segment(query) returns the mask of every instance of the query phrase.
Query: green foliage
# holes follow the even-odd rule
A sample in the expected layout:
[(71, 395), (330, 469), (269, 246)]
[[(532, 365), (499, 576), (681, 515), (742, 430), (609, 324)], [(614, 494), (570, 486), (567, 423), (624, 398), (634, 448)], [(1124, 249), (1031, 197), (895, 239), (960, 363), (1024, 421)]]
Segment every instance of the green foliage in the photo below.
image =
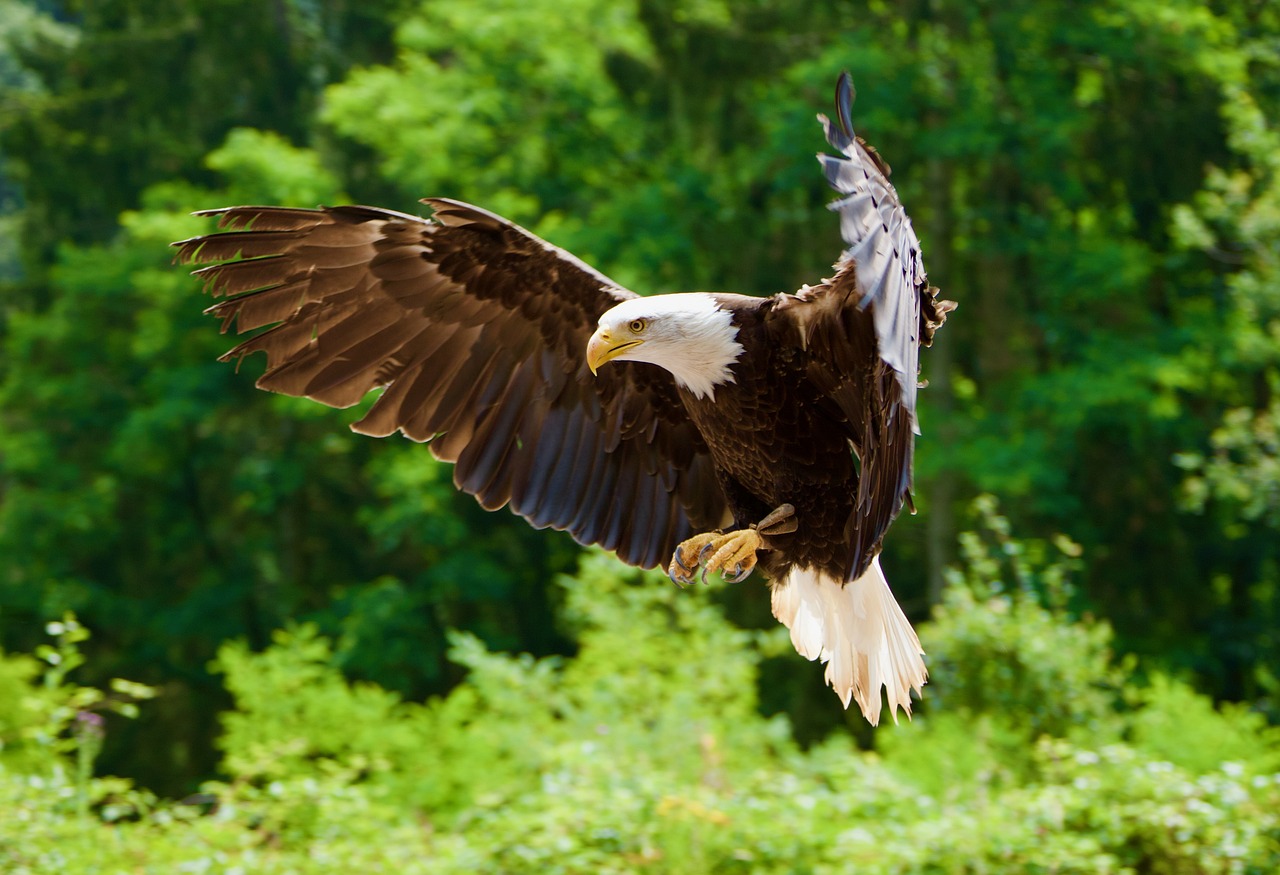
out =
[(614, 562), (593, 556), (578, 579), (565, 579), (568, 614), (580, 628), (581, 650), (572, 662), (490, 653), (473, 635), (452, 635), (451, 659), (470, 670), (467, 682), (443, 699), (424, 705), (411, 704), (373, 684), (348, 683), (336, 669), (329, 643), (308, 626), (275, 635), (273, 647), (257, 655), (240, 643), (223, 646), (216, 663), (236, 701), (236, 709), (223, 717), (225, 768), (246, 779), (268, 783), (323, 763), (322, 771), (361, 775), (400, 803), (441, 813), (454, 812), (483, 798), (507, 797), (536, 789), (539, 776), (588, 750), (606, 762), (622, 756), (649, 758), (647, 768), (682, 773), (705, 769), (707, 753), (698, 744), (726, 744), (734, 751), (788, 744), (785, 726), (756, 723), (754, 664), (745, 657), (752, 636), (732, 628), (708, 603), (677, 598), (651, 579), (641, 587)]
[[(394, 203), (433, 194), (472, 200), (512, 217), (598, 266), (623, 283), (646, 291), (722, 288), (772, 292), (826, 268), (838, 244), (837, 231), (821, 212), (822, 184), (809, 153), (821, 142), (812, 118), (814, 81), (782, 88), (776, 72), (805, 59), (836, 15), (823, 3), (747, 4), (644, 2), (621, 4), (607, 0), (491, 0), (469, 4), (415, 3), (396, 28), (397, 55), (393, 63), (363, 68), (328, 89), (322, 119), (344, 142), (353, 141), (369, 149)], [(811, 145), (797, 148), (794, 131), (800, 118)], [(814, 231), (823, 246), (795, 246)], [(770, 107), (767, 114), (743, 111), (747, 103)], [(761, 249), (742, 249), (749, 233)], [(818, 80), (826, 93), (830, 69)]]
[(1127, 736), (1135, 746), (1193, 773), (1206, 774), (1226, 763), (1251, 763), (1259, 772), (1280, 772), (1280, 730), (1268, 724), (1265, 716), (1243, 704), (1227, 702), (1215, 708), (1212, 701), (1184, 683), (1156, 673), (1147, 686), (1129, 690), (1131, 710), (1125, 717)]
[[(93, 779), (93, 770), (108, 724), (103, 715), (116, 714), (130, 719), (138, 715), (136, 702), (152, 698), (157, 692), (151, 687), (114, 677), (107, 691), (74, 683), (68, 676), (86, 662), (80, 648), (90, 634), (70, 613), (61, 620), (47, 624), (46, 631), (57, 643), (39, 645), (35, 657), (0, 653), (0, 794), (11, 815), (24, 823), (31, 820), (30, 799), (40, 797), (39, 808), (54, 816), (44, 824), (57, 832), (90, 823), (91, 807), (106, 822), (150, 808), (152, 795), (134, 790), (130, 782), (115, 778)], [(4, 861), (9, 848), (0, 838), (0, 862)]]
[[(216, 713), (228, 694), (207, 669), (226, 640), (244, 640), (246, 662), (286, 627), (299, 663), (370, 685), (359, 704), (408, 737), (442, 716), (404, 704), (450, 691), (489, 650), (545, 656), (574, 653), (587, 626), (557, 623), (556, 607), (573, 596), (550, 583), (579, 553), (570, 540), (476, 508), (420, 446), (348, 436), (343, 427), (358, 416), (252, 390), (255, 360), (236, 371), (213, 361), (231, 342), (215, 335), (191, 280), (168, 262), (167, 241), (209, 229), (188, 212), (235, 202), (332, 203), (349, 198), (412, 211), (421, 195), (461, 196), (506, 213), (639, 290), (787, 291), (824, 273), (840, 246), (813, 157), (836, 70), (850, 68), (858, 85), (857, 126), (897, 168), (894, 180), (922, 236), (932, 277), (962, 307), (926, 359), (917, 491), (929, 530), (903, 519), (888, 542), (891, 580), (913, 614), (940, 602), (959, 511), (974, 494), (996, 493), (1019, 531), (1063, 532), (1089, 556), (1068, 599), (1052, 582), (1066, 561), (1050, 540), (1030, 541), (1014, 556), (997, 531), (963, 542), (966, 569), (942, 608), (931, 649), (937, 742), (965, 776), (1042, 732), (1128, 737), (1105, 719), (1125, 670), (1106, 661), (1112, 648), (1223, 698), (1275, 709), (1280, 543), (1276, 536), (1277, 258), (1278, 17), (1271, 3), (1181, 0), (922, 4), (673, 0), (442, 3), (423, 0), (178, 0), (152, 9), (131, 0), (10, 0), (0, 8), (0, 509), (0, 632), (9, 651), (35, 651), (45, 624), (71, 609), (97, 630), (82, 684), (133, 676), (167, 690), (164, 698), (104, 741), (101, 763), (178, 796), (215, 772)], [(820, 681), (800, 682), (801, 668), (762, 682), (766, 710), (786, 702), (810, 740), (837, 724)], [(744, 588), (722, 598), (744, 627), (770, 625), (765, 599)], [(1144, 706), (1156, 725), (1155, 714), (1191, 689), (1175, 683)], [(461, 774), (421, 797), (463, 799)], [(973, 719), (983, 745), (962, 747), (964, 720)], [(1060, 618), (1088, 611), (1107, 621), (1070, 626)], [(496, 694), (465, 707), (505, 714)], [(21, 661), (7, 664), (4, 683), (21, 683)], [(1024, 755), (1005, 783), (1035, 769)], [(308, 753), (346, 762), (353, 750)], [(628, 659), (606, 650), (595, 664)]]
[[(1037, 744), (1024, 740), (1037, 715), (1010, 707), (1007, 711), (948, 710), (945, 698), (913, 724), (881, 729), (881, 755), (859, 751), (846, 736), (801, 753), (790, 741), (785, 719), (761, 717), (754, 709), (754, 680), (762, 654), (770, 648), (722, 619), (702, 591), (677, 591), (656, 574), (642, 577), (601, 556), (588, 556), (580, 573), (563, 581), (566, 620), (580, 632), (581, 652), (567, 660), (512, 657), (487, 651), (471, 636), (456, 636), (452, 657), (466, 665), (468, 678), (447, 697), (420, 705), (337, 672), (330, 643), (305, 626), (279, 633), (260, 654), (231, 643), (221, 649), (218, 663), (235, 705), (223, 717), (224, 780), (181, 803), (160, 803), (119, 780), (82, 776), (79, 782), (47, 746), (39, 768), (18, 768), (0, 756), (0, 865), (8, 873), (85, 870), (339, 872), (359, 868), (413, 873), (839, 872), (1265, 873), (1280, 865), (1280, 741), (1255, 719), (1234, 708), (1218, 712), (1185, 689), (1163, 683), (1132, 695), (1141, 708), (1125, 713), (1133, 744), (1044, 737)], [(1171, 740), (1159, 722), (1178, 710), (1230, 740), (1225, 761), (1200, 750), (1194, 763), (1172, 750), (1172, 760), (1157, 749)], [(19, 696), (41, 693), (64, 701), (84, 694), (57, 675), (43, 683), (31, 675), (32, 660), (0, 674)], [(1067, 685), (1046, 689), (1051, 713), (1084, 711), (1068, 701), (1082, 694)], [(927, 640), (965, 613), (988, 613), (988, 606), (956, 602), (950, 619), (921, 629)], [(993, 718), (1002, 715), (1004, 728), (1023, 736), (1020, 749), (993, 740)], [(983, 655), (966, 650), (956, 673), (979, 671)], [(39, 722), (47, 735), (63, 727), (46, 711)], [(66, 637), (58, 652), (76, 652)]]
[[(1238, 688), (1250, 699), (1259, 696), (1275, 683), (1263, 667), (1276, 664), (1277, 639), (1268, 632), (1280, 625), (1280, 438), (1280, 243), (1280, 131), (1274, 90), (1255, 89), (1239, 74), (1227, 89), (1222, 111), (1230, 143), (1240, 159), (1236, 166), (1211, 168), (1204, 189), (1174, 212), (1174, 233), (1182, 246), (1230, 269), (1221, 282), (1222, 320), (1227, 330), (1198, 353), (1183, 352), (1190, 369), (1212, 372), (1219, 403), (1212, 407), (1209, 434), (1174, 458), (1186, 474), (1181, 490), (1184, 507), (1194, 510), (1216, 535), (1214, 553), (1221, 558), (1214, 586), (1212, 627), (1221, 640), (1230, 642)], [(1271, 82), (1280, 67), (1273, 43), (1259, 38), (1247, 51), (1248, 75)]]
[(1080, 567), (1080, 547), (1061, 535), (1051, 543), (1013, 539), (1008, 520), (999, 514), (993, 497), (982, 496), (973, 504), (978, 530), (960, 535), (962, 566), (949, 571), (949, 585), (930, 622), (920, 632), (927, 651), (930, 679), (922, 705), (926, 718), (900, 731), (876, 736), (880, 748), (902, 774), (939, 797), (950, 800), (970, 786), (1007, 786), (1027, 779), (1035, 771), (1035, 742), (1044, 736), (1080, 738), (1088, 746), (1119, 739), (1121, 731), (1115, 710), (1124, 675), (1111, 661), (1112, 632), (1105, 623), (1072, 617), (1068, 610), (1071, 594), (1069, 576)]
[(1051, 544), (1013, 540), (1007, 519), (997, 513), (993, 498), (984, 495), (975, 504), (982, 530), (961, 535), (962, 568), (951, 573), (948, 587), (929, 627), (930, 689), (944, 710), (975, 715), (1016, 715), (1028, 736), (1019, 740), (1023, 745), (1045, 733), (1063, 738), (1071, 730), (1087, 733), (1104, 733), (1121, 680), (1118, 670), (1111, 667), (1112, 632), (1107, 624), (1090, 619), (1074, 622), (1066, 610), (1070, 597), (1068, 575), (1080, 567), (1080, 546), (1061, 536)]
[(1177, 234), (1184, 245), (1241, 266), (1227, 281), (1231, 342), (1220, 354), (1228, 367), (1252, 376), (1252, 392), (1233, 392), (1230, 401), (1252, 403), (1227, 409), (1209, 441), (1210, 454), (1186, 453), (1178, 461), (1190, 474), (1185, 485), (1188, 503), (1201, 512), (1211, 500), (1218, 505), (1231, 537), (1239, 538), (1250, 530), (1249, 523), (1260, 522), (1273, 531), (1280, 528), (1280, 402), (1274, 399), (1280, 387), (1280, 256), (1280, 129), (1252, 94), (1237, 85), (1224, 109), (1232, 139), (1246, 160), (1245, 166), (1231, 172), (1215, 168), (1193, 204), (1181, 205), (1175, 214)]
[(0, 654), (0, 701), (6, 704), (0, 714), (0, 756), (7, 763), (29, 759), (38, 762), (43, 758), (39, 755), (31, 756), (30, 745), (41, 742), (55, 706), (50, 700), (48, 693), (37, 688), (33, 682), (40, 671), (40, 663), (36, 658), (20, 654)]
[(228, 204), (269, 200), (292, 204), (313, 204), (344, 201), (337, 178), (326, 170), (313, 152), (296, 148), (275, 132), (238, 128), (229, 133), (224, 144), (206, 157), (205, 164), (233, 183), (224, 193)]
[(21, 771), (40, 772), (57, 763), (63, 754), (74, 754), (81, 778), (87, 778), (103, 736), (104, 714), (111, 713), (134, 719), (138, 713), (136, 702), (152, 698), (157, 692), (149, 686), (113, 677), (109, 692), (73, 683), (68, 676), (85, 663), (80, 645), (90, 637), (88, 631), (69, 613), (61, 620), (47, 624), (46, 631), (57, 643), (40, 645), (33, 656), (0, 654), (0, 748), (0, 764)]
[[(448, 469), (408, 442), (374, 442), (349, 436), (343, 425), (356, 418), (302, 401), (268, 396), (253, 389), (251, 376), (215, 361), (230, 344), (201, 313), (191, 279), (169, 263), (168, 242), (209, 227), (186, 213), (192, 205), (329, 199), (332, 186), (312, 152), (291, 146), (274, 134), (238, 129), (207, 161), (226, 175), (226, 187), (215, 192), (180, 183), (153, 187), (141, 210), (126, 214), (120, 238), (107, 245), (70, 248), (54, 272), (61, 294), (46, 310), (13, 312), (2, 337), (9, 364), (0, 375), (1, 443), (0, 554), (9, 558), (0, 575), (7, 641), (30, 650), (40, 620), (69, 610), (97, 619), (95, 647), (107, 655), (99, 669), (171, 686), (167, 701), (103, 752), (109, 762), (151, 744), (160, 754), (135, 762), (135, 775), (176, 794), (213, 769), (211, 737), (218, 691), (205, 669), (221, 642), (242, 634), (258, 647), (291, 616), (311, 620), (339, 639), (345, 669), (419, 696), (448, 685), (446, 626), (472, 631), (499, 646), (520, 645), (540, 653), (564, 647), (550, 621), (549, 596), (539, 582), (572, 562), (572, 549), (506, 515), (495, 520), (453, 489)], [(150, 739), (152, 735), (190, 739), (196, 756)]]
[(1231, 762), (1263, 775), (1280, 771), (1280, 733), (1258, 712), (1243, 704), (1217, 705), (1185, 683), (1157, 672), (1144, 681), (1132, 656), (1116, 664), (1111, 654), (1112, 634), (1107, 624), (1071, 614), (1070, 574), (1080, 566), (1080, 547), (1060, 536), (1051, 543), (1017, 541), (989, 496), (974, 503), (980, 531), (961, 534), (963, 566), (953, 571), (944, 601), (920, 633), (928, 648), (931, 677), (923, 704), (924, 719), (877, 736), (878, 747), (898, 773), (939, 798), (954, 802), (976, 784), (988, 789), (1016, 786), (1044, 769), (1036, 743), (1047, 737), (1067, 739), (1087, 751), (1124, 740), (1147, 756), (1172, 764), (1193, 775), (1209, 775)]
[[(333, 0), (286, 0), (270, 8), (254, 0), (182, 0), (147, 9), (129, 0), (61, 0), (38, 2), (3, 3), (4, 39), (13, 55), (7, 78), (27, 82), (21, 94), (8, 101), (0, 133), (4, 175), (20, 185), (26, 207), (20, 229), (28, 265), (42, 274), (60, 244), (102, 242), (114, 235), (121, 211), (138, 206), (140, 194), (151, 184), (185, 175), (210, 180), (199, 161), (236, 126), (272, 126), (296, 140), (309, 128), (318, 90), (353, 64), (383, 53), (398, 0), (370, 0), (354, 5)], [(48, 18), (67, 23), (55, 28)]]
[(1262, 411), (1236, 407), (1226, 413), (1221, 424), (1210, 436), (1211, 455), (1185, 454), (1177, 460), (1191, 473), (1185, 484), (1188, 504), (1203, 511), (1211, 496), (1215, 502), (1227, 505), (1234, 519), (1228, 530), (1230, 535), (1238, 538), (1251, 532), (1247, 522), (1261, 521), (1270, 529), (1280, 529), (1280, 399)]

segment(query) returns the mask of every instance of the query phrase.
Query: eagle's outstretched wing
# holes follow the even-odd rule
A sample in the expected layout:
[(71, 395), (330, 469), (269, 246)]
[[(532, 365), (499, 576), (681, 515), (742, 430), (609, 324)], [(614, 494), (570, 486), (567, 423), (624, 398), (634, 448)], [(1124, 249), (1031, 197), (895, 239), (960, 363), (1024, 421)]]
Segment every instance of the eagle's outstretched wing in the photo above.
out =
[(584, 363), (584, 349), (601, 313), (634, 295), (567, 253), (494, 214), (461, 202), (433, 198), (434, 221), (375, 208), (352, 206), (312, 210), (275, 207), (236, 207), (204, 212), (219, 216), (222, 232), (178, 242), (177, 261), (212, 264), (197, 271), (212, 294), (226, 298), (208, 310), (241, 333), (274, 325), (230, 350), (224, 360), (266, 351), (267, 367), (258, 387), (346, 408), (380, 387), (383, 393), (353, 430), (382, 437), (399, 430), (455, 466), (454, 482), (490, 510), (507, 505), (535, 526), (567, 530), (583, 544), (600, 544), (630, 563), (649, 568), (665, 561), (683, 537), (721, 523), (726, 508), (706, 446), (685, 413), (669, 373), (657, 368), (620, 367), (593, 379)]
[(854, 512), (845, 532), (853, 549), (847, 580), (859, 578), (880, 549), (884, 535), (910, 496), (920, 346), (927, 346), (955, 303), (936, 300), (937, 289), (928, 286), (918, 239), (889, 179), (890, 167), (854, 133), (850, 123), (853, 88), (847, 71), (838, 80), (836, 99), (839, 126), (819, 115), (829, 142), (841, 155), (818, 155), (831, 186), (844, 196), (830, 205), (841, 217), (842, 235), (849, 248), (842, 254), (835, 277), (787, 297), (776, 310), (797, 322), (808, 351), (808, 375), (845, 429), (859, 459), (859, 480)]

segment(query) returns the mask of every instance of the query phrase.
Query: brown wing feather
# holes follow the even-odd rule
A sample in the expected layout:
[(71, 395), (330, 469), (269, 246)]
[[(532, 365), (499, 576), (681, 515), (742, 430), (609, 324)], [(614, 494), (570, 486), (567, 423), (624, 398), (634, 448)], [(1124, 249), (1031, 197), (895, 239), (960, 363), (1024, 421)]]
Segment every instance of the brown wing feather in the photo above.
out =
[(583, 363), (584, 348), (601, 313), (632, 295), (576, 258), (497, 216), (461, 202), (434, 199), (434, 221), (365, 206), (312, 210), (272, 207), (237, 207), (205, 212), (219, 217), (222, 232), (177, 243), (177, 261), (211, 265), (196, 271), (219, 302), (208, 310), (241, 332), (272, 326), (232, 348), (223, 360), (265, 351), (268, 365), (257, 386), (346, 408), (379, 387), (383, 393), (353, 430), (383, 437), (397, 430), (429, 445), (436, 458), (455, 463), (455, 482), (491, 510), (506, 505), (538, 527), (565, 529), (583, 543), (599, 543), (635, 565), (657, 566), (693, 531), (716, 526), (725, 515), (725, 501), (713, 476), (708, 450), (684, 411), (671, 377), (662, 369), (617, 367), (592, 377)]
[(879, 552), (885, 533), (910, 496), (912, 455), (914, 438), (912, 414), (905, 402), (897, 373), (879, 354), (873, 313), (860, 307), (856, 271), (851, 263), (818, 287), (804, 289), (775, 307), (774, 313), (796, 320), (808, 353), (806, 373), (829, 409), (829, 417), (840, 424), (859, 461), (857, 490), (852, 513), (846, 522), (845, 535), (851, 550), (848, 580), (861, 576), (873, 556)]

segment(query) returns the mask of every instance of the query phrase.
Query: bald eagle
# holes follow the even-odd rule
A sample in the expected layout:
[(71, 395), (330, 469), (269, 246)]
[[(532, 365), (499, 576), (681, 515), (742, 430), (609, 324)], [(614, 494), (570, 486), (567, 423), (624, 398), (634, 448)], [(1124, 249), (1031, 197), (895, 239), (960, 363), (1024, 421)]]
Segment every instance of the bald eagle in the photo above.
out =
[(894, 719), (927, 680), (918, 638), (890, 591), (877, 559), (886, 531), (910, 496), (919, 354), (953, 306), (928, 285), (917, 238), (888, 178), (890, 168), (851, 128), (852, 85), (846, 72), (836, 85), (837, 124), (818, 116), (837, 155), (820, 155), (847, 245), (830, 280), (767, 298), (701, 292), (639, 297), (574, 257), (497, 215), (454, 199), (428, 198), (432, 219), (362, 206), (311, 209), (241, 206), (201, 212), (219, 218), (220, 232), (175, 243), (178, 262), (209, 265), (195, 271), (219, 302), (207, 310), (241, 332), (273, 326), (230, 349), (223, 361), (265, 351), (268, 365), (257, 386), (345, 409), (376, 388), (381, 395), (352, 430), (377, 437), (400, 431), (454, 466), (454, 483), (490, 510), (508, 506), (535, 526), (566, 530), (582, 544), (598, 544), (638, 567), (662, 566), (682, 586), (712, 571), (735, 583), (759, 567), (770, 582), (772, 609), (801, 655), (826, 662), (826, 679), (846, 706), (855, 698), (868, 721), (878, 723), (883, 686)]

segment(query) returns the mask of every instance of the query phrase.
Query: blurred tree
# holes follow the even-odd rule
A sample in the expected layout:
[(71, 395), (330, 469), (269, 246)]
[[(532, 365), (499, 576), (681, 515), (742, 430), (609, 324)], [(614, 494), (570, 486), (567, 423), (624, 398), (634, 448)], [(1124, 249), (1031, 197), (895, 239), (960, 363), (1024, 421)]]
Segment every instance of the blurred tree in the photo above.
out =
[[(494, 647), (556, 653), (575, 645), (554, 623), (552, 575), (573, 561), (574, 545), (454, 494), (447, 470), (407, 441), (352, 438), (341, 427), (357, 416), (252, 390), (253, 361), (240, 373), (212, 361), (227, 345), (199, 315), (193, 282), (167, 264), (164, 243), (205, 228), (185, 212), (232, 202), (372, 202), (408, 210), (421, 195), (461, 196), (507, 214), (638, 290), (723, 289), (769, 294), (817, 279), (841, 248), (811, 151), (823, 147), (812, 113), (828, 107), (835, 72), (848, 66), (863, 94), (855, 110), (860, 131), (886, 155), (922, 236), (932, 276), (962, 308), (927, 359), (918, 489), (930, 528), (902, 520), (889, 541), (891, 576), (915, 615), (934, 599), (955, 533), (949, 512), (978, 490), (995, 492), (1020, 531), (1066, 531), (1092, 558), (1078, 597), (1114, 622), (1117, 647), (1167, 652), (1221, 695), (1254, 696), (1266, 681), (1253, 667), (1275, 659), (1275, 504), (1267, 496), (1275, 390), (1275, 165), (1277, 13), (1250, 0), (1053, 3), (650, 0), (486, 0), (482, 3), (186, 0), (162, 8), (123, 0), (0, 3), (1, 147), (9, 226), (22, 228), (17, 251), (6, 255), (0, 341), (0, 629), (6, 645), (29, 650), (40, 623), (73, 607), (95, 631), (93, 665), (164, 688), (148, 719), (109, 735), (106, 765), (173, 789), (210, 770), (215, 686), (205, 668), (220, 641), (240, 636), (256, 648), (290, 616), (316, 621), (348, 671), (417, 698), (452, 684), (444, 630), (466, 628)], [(792, 710), (807, 741), (842, 720), (821, 683), (763, 665), (762, 708)], [(755, 586), (716, 593), (742, 625), (774, 625)], [(1179, 504), (1179, 452), (1213, 524)]]
[[(346, 434), (340, 412), (253, 390), (251, 377), (214, 360), (228, 344), (198, 312), (190, 278), (166, 264), (168, 238), (204, 225), (183, 213), (193, 203), (324, 199), (339, 187), (311, 155), (271, 135), (238, 130), (209, 160), (231, 183), (219, 192), (179, 185), (153, 188), (142, 211), (124, 215), (124, 232), (111, 245), (70, 248), (51, 277), (60, 295), (46, 311), (14, 315), (5, 339), (10, 365), (0, 386), (5, 492), (0, 508), (0, 554), (9, 558), (0, 579), (6, 640), (21, 647), (38, 631), (40, 617), (82, 610), (99, 631), (94, 647), (105, 671), (129, 672), (163, 687), (165, 693), (151, 716), (112, 735), (105, 762), (141, 749), (166, 752), (131, 764), (140, 778), (161, 785), (209, 771), (218, 692), (205, 667), (220, 642), (236, 636), (264, 646), (270, 632), (292, 617), (311, 617), (338, 638), (347, 671), (418, 697), (444, 688), (458, 676), (445, 668), (446, 628), (472, 629), (495, 646), (549, 652), (567, 647), (551, 618), (549, 579), (573, 561), (572, 541), (543, 536), (512, 517), (491, 518), (451, 486), (449, 470), (408, 442), (363, 440)], [(191, 749), (170, 750), (158, 739), (184, 737)]]
[(272, 128), (299, 142), (307, 139), (320, 90), (354, 63), (370, 62), (386, 52), (392, 19), (404, 0), (370, 0), (355, 4), (340, 0), (182, 0), (161, 4), (124, 0), (59, 0), (39, 3), (7, 1), (29, 26), (8, 28), (6, 68), (32, 85), (12, 92), (0, 122), (0, 151), (4, 156), (3, 172), (23, 194), (22, 245), (28, 268), (41, 272), (60, 243), (104, 241), (115, 232), (120, 211), (137, 206), (140, 192), (151, 183), (181, 177), (213, 181), (200, 159), (236, 125)]
[[(1175, 232), (1184, 246), (1219, 267), (1212, 273), (1216, 324), (1222, 334), (1183, 351), (1180, 363), (1189, 383), (1211, 397), (1201, 405), (1207, 415), (1221, 417), (1216, 428), (1176, 460), (1188, 473), (1183, 492), (1188, 506), (1209, 518), (1213, 534), (1198, 547), (1212, 573), (1201, 595), (1201, 628), (1214, 639), (1213, 657), (1198, 667), (1213, 673), (1213, 689), (1231, 698), (1255, 698), (1268, 691), (1271, 713), (1280, 713), (1280, 682), (1273, 670), (1280, 657), (1280, 641), (1274, 632), (1280, 625), (1280, 129), (1275, 122), (1280, 116), (1280, 61), (1272, 39), (1251, 44), (1246, 73), (1229, 87), (1224, 112), (1231, 144), (1245, 162), (1231, 169), (1213, 168), (1203, 191), (1175, 211)], [(1280, 22), (1280, 13), (1270, 10), (1270, 34)], [(1250, 87), (1268, 81), (1271, 89)]]

